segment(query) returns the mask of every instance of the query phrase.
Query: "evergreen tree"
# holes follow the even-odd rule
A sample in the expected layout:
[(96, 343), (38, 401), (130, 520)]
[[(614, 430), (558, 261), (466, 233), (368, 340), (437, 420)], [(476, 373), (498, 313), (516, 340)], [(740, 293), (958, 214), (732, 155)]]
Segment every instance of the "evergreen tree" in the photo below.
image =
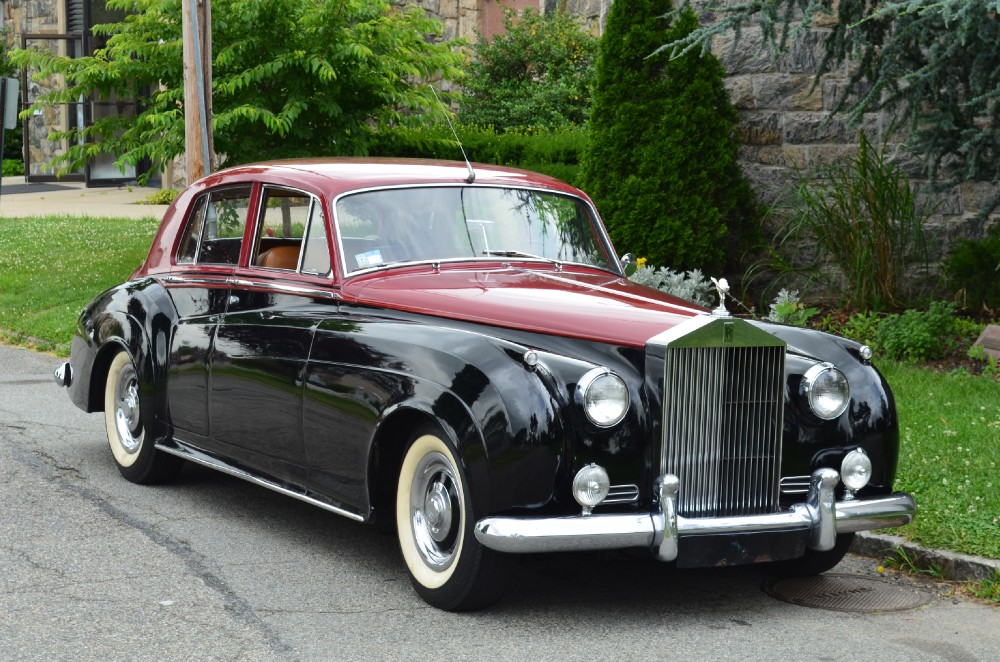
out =
[(606, 222), (618, 250), (636, 253), (653, 263), (679, 269), (732, 270), (759, 223), (760, 213), (752, 192), (737, 164), (738, 143), (733, 132), (738, 118), (723, 86), (724, 70), (712, 55), (693, 51), (673, 60), (664, 52), (652, 55), (661, 44), (679, 39), (697, 28), (697, 17), (688, 7), (671, 23), (663, 17), (672, 9), (669, 0), (631, 0), (612, 3), (600, 49), (590, 122), (590, 140), (583, 164), (583, 180)]

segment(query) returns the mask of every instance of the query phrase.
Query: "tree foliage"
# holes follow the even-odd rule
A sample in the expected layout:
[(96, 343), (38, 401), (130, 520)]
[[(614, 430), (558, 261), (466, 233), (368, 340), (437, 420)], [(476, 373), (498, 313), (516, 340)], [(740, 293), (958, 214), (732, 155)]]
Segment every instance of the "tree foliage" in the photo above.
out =
[[(940, 181), (941, 188), (965, 181), (1000, 181), (1000, 2), (993, 0), (752, 0), (736, 3), (725, 0), (712, 0), (706, 8), (719, 12), (720, 20), (680, 38), (665, 41), (663, 48), (675, 54), (700, 48), (707, 50), (712, 36), (751, 25), (760, 26), (765, 45), (776, 55), (790, 50), (820, 16), (834, 16), (838, 19), (826, 38), (826, 51), (816, 78), (849, 63), (852, 74), (835, 108), (856, 124), (866, 112), (890, 111), (907, 126), (911, 150), (923, 158), (930, 178)], [(986, 214), (1000, 204), (1000, 192), (984, 210)]]
[[(422, 10), (395, 8), (389, 0), (214, 0), (212, 15), (213, 63), (213, 125), (215, 149), (230, 165), (271, 158), (329, 154), (363, 154), (374, 131), (408, 121), (422, 111), (438, 112), (439, 106), (424, 80), (457, 75), (460, 58), (450, 44), (433, 41), (444, 32), (440, 22), (426, 17)], [(108, 36), (107, 46), (86, 57), (72, 59), (48, 50), (14, 50), (11, 61), (36, 73), (36, 80), (65, 79), (65, 85), (40, 96), (32, 109), (89, 98), (111, 99), (142, 98), (141, 112), (133, 117), (121, 115), (99, 118), (90, 127), (53, 132), (52, 139), (67, 139), (71, 147), (56, 163), (62, 170), (77, 168), (99, 152), (115, 154), (119, 164), (135, 164), (146, 158), (159, 167), (184, 151), (184, 135), (181, 0), (107, 0), (108, 7), (129, 12), (123, 22), (94, 26), (94, 33)]]
[(681, 39), (697, 27), (697, 17), (688, 7), (670, 23), (663, 17), (671, 8), (670, 0), (632, 0), (612, 4), (601, 43), (590, 123), (590, 143), (583, 162), (583, 178), (588, 192), (593, 196), (619, 250), (637, 253), (653, 263), (680, 270), (734, 268), (748, 239), (754, 236), (760, 216), (754, 197), (737, 164), (738, 143), (734, 133), (738, 117), (725, 92), (723, 68), (711, 54), (693, 51), (671, 60), (666, 53), (650, 56), (660, 44)]
[(563, 11), (551, 11), (544, 14), (528, 9), (520, 17), (510, 10), (505, 11), (504, 23), (505, 31), (491, 39), (481, 36), (473, 48), (472, 57), (467, 66), (464, 82), (465, 94), (459, 115), (463, 123), (495, 127), (499, 130), (529, 127), (555, 128), (585, 123), (590, 109), (589, 87), (593, 74), (593, 64), (596, 58), (598, 41)]

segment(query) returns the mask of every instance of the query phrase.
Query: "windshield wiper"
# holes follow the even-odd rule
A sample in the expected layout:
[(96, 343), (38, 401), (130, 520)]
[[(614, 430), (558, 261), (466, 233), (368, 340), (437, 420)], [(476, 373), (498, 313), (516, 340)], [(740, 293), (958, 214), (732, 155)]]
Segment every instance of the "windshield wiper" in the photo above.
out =
[(525, 252), (514, 250), (486, 250), (481, 253), (484, 255), (499, 257), (518, 257), (542, 260), (554, 264), (560, 264), (560, 261), (550, 258)]

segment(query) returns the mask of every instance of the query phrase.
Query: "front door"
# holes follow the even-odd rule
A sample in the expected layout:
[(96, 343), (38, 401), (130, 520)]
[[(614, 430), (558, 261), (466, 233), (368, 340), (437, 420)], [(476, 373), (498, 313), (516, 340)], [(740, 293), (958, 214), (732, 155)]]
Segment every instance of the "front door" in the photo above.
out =
[(302, 419), (303, 381), (315, 327), (329, 308), (330, 291), (309, 280), (325, 278), (330, 266), (324, 222), (318, 199), (306, 193), (282, 187), (264, 185), (261, 192), (254, 239), (247, 258), (248, 265), (237, 270), (229, 295), (227, 309), (218, 331), (212, 362), (211, 418), (214, 441), (226, 445), (233, 456), (271, 476), (301, 485), (305, 480)]

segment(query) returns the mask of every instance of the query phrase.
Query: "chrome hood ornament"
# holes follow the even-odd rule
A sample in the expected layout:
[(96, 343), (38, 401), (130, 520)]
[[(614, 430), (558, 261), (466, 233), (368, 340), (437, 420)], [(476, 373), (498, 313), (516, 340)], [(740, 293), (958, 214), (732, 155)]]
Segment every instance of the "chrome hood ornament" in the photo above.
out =
[(719, 304), (717, 308), (713, 309), (712, 315), (718, 317), (729, 317), (730, 315), (725, 305), (725, 300), (730, 290), (730, 286), (725, 278), (717, 279), (713, 277), (709, 279), (715, 285), (719, 298)]

